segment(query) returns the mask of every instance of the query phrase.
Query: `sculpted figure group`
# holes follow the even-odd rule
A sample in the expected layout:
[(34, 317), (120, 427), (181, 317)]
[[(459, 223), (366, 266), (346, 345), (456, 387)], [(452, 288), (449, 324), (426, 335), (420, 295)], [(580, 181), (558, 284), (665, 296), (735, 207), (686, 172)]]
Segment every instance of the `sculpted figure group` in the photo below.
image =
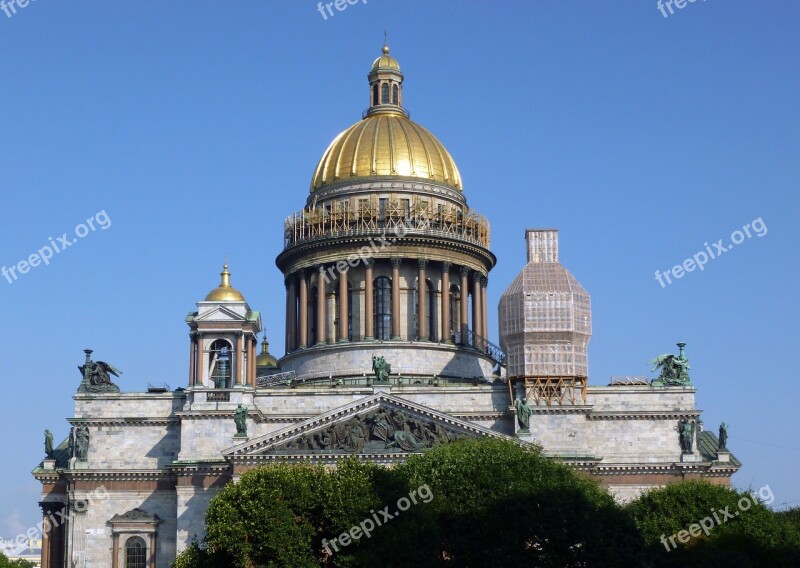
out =
[(385, 449), (395, 448), (407, 452), (417, 451), (447, 443), (455, 439), (457, 435), (448, 431), (435, 421), (415, 417), (401, 412), (395, 409), (387, 409), (382, 407), (374, 411), (355, 416), (347, 421), (333, 424), (324, 429), (302, 435), (286, 445), (286, 449), (307, 450), (342, 450), (354, 452), (363, 450), (368, 442), (381, 442)]

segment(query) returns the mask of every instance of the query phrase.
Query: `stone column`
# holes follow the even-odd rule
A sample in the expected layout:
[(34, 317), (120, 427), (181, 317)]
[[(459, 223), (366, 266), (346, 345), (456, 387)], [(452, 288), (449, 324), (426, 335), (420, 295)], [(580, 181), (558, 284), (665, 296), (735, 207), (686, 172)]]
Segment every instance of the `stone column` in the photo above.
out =
[(236, 355), (234, 360), (235, 382), (236, 385), (243, 385), (245, 381), (245, 352), (243, 332), (238, 332), (237, 337)]
[(366, 258), (365, 263), (365, 340), (374, 340), (374, 282), (373, 269), (375, 261), (371, 258)]
[(401, 339), (400, 316), (400, 271), (401, 257), (391, 257), (392, 269), (392, 286), (391, 290), (392, 310), (392, 335), (391, 339), (396, 340)]
[(339, 311), (338, 342), (345, 342), (349, 341), (349, 329), (348, 306), (348, 278), (349, 268), (339, 273)]
[(325, 265), (319, 265), (317, 275), (317, 288), (316, 327), (317, 331), (316, 344), (321, 345), (325, 344), (327, 340), (326, 307), (326, 281), (324, 273)]
[(488, 340), (489, 336), (488, 311), (487, 302), (488, 277), (481, 277), (481, 288), (482, 310), (482, 317), (483, 331), (482, 336)]
[(195, 384), (195, 369), (196, 355), (195, 351), (196, 347), (196, 332), (190, 332), (190, 355), (189, 378), (189, 384), (190, 386)]
[(448, 262), (443, 262), (441, 270), (441, 306), (440, 310), (441, 316), (441, 341), (445, 343), (451, 343), (450, 317), (450, 287), (449, 272), (452, 264)]
[(466, 344), (466, 338), (463, 330), (469, 326), (468, 303), (469, 305), (469, 292), (468, 277), (470, 270), (467, 266), (462, 266), (460, 269), (461, 280), (460, 291), (460, 320), (461, 328), (459, 331), (461, 334), (461, 343)]
[(299, 278), (299, 325), (300, 329), (299, 334), (299, 344), (297, 348), (304, 349), (308, 346), (308, 315), (307, 311), (308, 303), (307, 282), (304, 269), (298, 270)]
[(427, 259), (418, 259), (418, 292), (417, 297), (418, 303), (417, 312), (418, 316), (417, 327), (417, 339), (423, 341), (429, 340), (429, 329), (427, 323), (427, 286), (426, 273)]
[(287, 338), (286, 349), (287, 353), (296, 349), (297, 345), (297, 290), (295, 280), (292, 274), (287, 277), (287, 305), (286, 316)]
[(58, 513), (64, 509), (65, 505), (60, 502), (53, 502), (46, 501), (38, 503), (43, 513), (42, 550), (41, 564), (42, 568), (62, 568), (64, 565), (65, 533), (65, 521), (63, 521)]
[(482, 308), (480, 278), (482, 277), (478, 271), (472, 273), (473, 291), (472, 316), (472, 328), (474, 333), (480, 335), (482, 330)]
[(257, 338), (254, 336), (249, 339), (248, 363), (248, 367), (249, 371), (247, 384), (248, 384), (252, 387), (256, 387), (256, 350)]

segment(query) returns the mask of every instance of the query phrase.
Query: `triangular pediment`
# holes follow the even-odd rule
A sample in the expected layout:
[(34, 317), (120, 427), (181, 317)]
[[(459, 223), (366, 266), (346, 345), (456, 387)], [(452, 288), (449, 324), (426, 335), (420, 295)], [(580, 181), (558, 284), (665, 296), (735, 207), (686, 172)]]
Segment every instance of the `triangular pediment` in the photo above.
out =
[(247, 321), (245, 316), (243, 316), (224, 306), (220, 305), (212, 308), (195, 317), (194, 322), (243, 322)]
[(394, 461), (413, 453), (420, 453), (427, 449), (463, 438), (493, 437), (507, 439), (516, 439), (388, 393), (377, 393), (296, 424), (254, 439), (224, 451), (222, 455), (235, 462), (271, 461), (283, 457), (294, 459), (306, 457), (317, 459), (334, 459), (348, 455), (357, 455), (373, 459)]

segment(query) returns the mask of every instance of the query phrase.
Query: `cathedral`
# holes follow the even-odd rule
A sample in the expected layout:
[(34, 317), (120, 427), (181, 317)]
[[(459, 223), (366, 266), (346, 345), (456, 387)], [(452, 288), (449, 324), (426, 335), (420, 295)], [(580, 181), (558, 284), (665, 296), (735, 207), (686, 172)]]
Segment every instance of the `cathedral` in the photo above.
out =
[[(176, 390), (151, 386), (146, 392), (121, 392), (112, 380), (117, 371), (86, 350), (68, 438), (49, 450), (32, 474), (42, 483), (43, 568), (85, 566), (123, 568), (167, 568), (181, 550), (204, 535), (204, 513), (216, 493), (246, 470), (279, 461), (332, 465), (348, 455), (390, 466), (434, 445), (465, 438), (495, 437), (541, 447), (544, 454), (600, 481), (622, 502), (647, 489), (680, 480), (704, 478), (726, 486), (741, 464), (725, 447), (725, 436), (703, 431), (683, 344), (678, 355), (663, 355), (652, 363), (662, 372), (658, 379), (626, 378), (599, 385), (590, 381), (587, 354), (592, 329), (590, 295), (560, 261), (557, 229), (525, 229), (527, 261), (501, 297), (496, 344), (491, 341), (486, 290), (497, 257), (490, 249), (490, 221), (470, 207), (455, 160), (433, 134), (410, 119), (403, 103), (403, 72), (386, 45), (368, 73), (369, 105), (359, 121), (340, 133), (324, 151), (313, 173), (305, 203), (285, 218), (283, 247), (275, 262), (285, 281), (285, 354), (279, 360), (271, 355), (265, 337), (259, 346), (262, 318), (234, 285), (226, 263), (218, 283), (186, 318), (189, 357), (185, 376)], [(523, 257), (523, 250), (503, 252), (509, 260)]]

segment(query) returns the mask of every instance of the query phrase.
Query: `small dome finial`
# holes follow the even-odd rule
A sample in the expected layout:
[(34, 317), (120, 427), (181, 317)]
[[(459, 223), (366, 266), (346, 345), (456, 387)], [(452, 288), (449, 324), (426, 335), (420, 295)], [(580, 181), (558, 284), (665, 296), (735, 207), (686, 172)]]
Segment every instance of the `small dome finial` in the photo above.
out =
[(224, 263), (223, 270), (220, 274), (221, 278), (220, 287), (223, 288), (231, 288), (230, 281), (230, 272), (228, 271), (227, 256), (226, 254), (226, 258)]
[(387, 55), (389, 54), (388, 39), (388, 32), (385, 28), (384, 33), (384, 44), (382, 50), (383, 54)]

